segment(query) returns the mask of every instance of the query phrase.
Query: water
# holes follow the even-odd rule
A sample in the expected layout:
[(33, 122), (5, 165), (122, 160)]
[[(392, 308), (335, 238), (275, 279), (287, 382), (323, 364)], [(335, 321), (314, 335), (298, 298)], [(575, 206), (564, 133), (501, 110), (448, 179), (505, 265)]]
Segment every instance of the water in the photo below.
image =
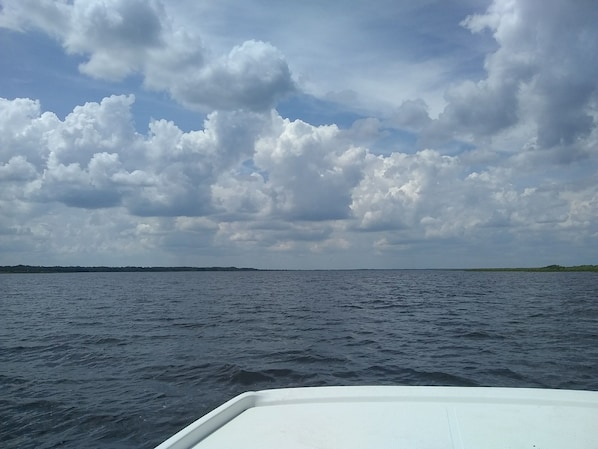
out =
[(11, 448), (152, 448), (187, 424), (238, 393), (249, 390), (281, 387), (372, 384), (541, 387), (598, 390), (598, 277), (593, 273), (485, 273), (449, 271), (293, 271), (287, 272), (0, 274), (0, 446)]

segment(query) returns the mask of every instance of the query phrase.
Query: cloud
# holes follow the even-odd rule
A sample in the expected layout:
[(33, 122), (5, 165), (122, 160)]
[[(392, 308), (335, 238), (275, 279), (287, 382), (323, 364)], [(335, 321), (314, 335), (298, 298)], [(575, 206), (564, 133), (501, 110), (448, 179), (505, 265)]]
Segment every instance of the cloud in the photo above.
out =
[(14, 156), (21, 156), (38, 168), (43, 165), (45, 152), (36, 146), (46, 133), (51, 133), (58, 120), (54, 114), (50, 113), (41, 114), (39, 101), (19, 98), (12, 100), (0, 98), (0, 155), (4, 163)]
[(206, 214), (211, 208), (211, 185), (220, 173), (252, 155), (255, 138), (263, 125), (264, 116), (248, 112), (214, 112), (206, 118), (204, 130), (184, 133), (171, 122), (161, 121), (151, 122), (148, 136), (137, 133), (133, 127), (130, 109), (134, 100), (133, 96), (111, 96), (98, 103), (91, 102), (75, 108), (62, 122), (52, 113), (40, 113), (39, 104), (33, 101), (20, 99), (0, 102), (0, 115), (7, 118), (0, 127), (5, 139), (2, 143), (4, 161), (0, 167), (0, 177), (7, 182), (24, 183), (22, 197), (32, 201), (57, 201), (69, 206), (88, 209), (124, 206), (134, 215), (149, 216), (192, 216)]
[(442, 213), (442, 209), (436, 209), (436, 205), (443, 203), (438, 194), (451, 191), (451, 184), (458, 180), (459, 165), (456, 158), (444, 156), (433, 150), (425, 150), (412, 155), (394, 153), (387, 157), (369, 157), (364, 177), (353, 193), (351, 208), (358, 221), (357, 228), (373, 231), (400, 229), (420, 226), (419, 221), (429, 213), (437, 216)]
[(8, 162), (0, 165), (0, 181), (28, 181), (34, 179), (37, 174), (35, 167), (22, 156), (13, 156)]
[[(194, 260), (191, 248), (204, 248), (203, 254), (233, 254), (262, 250), (278, 254), (337, 254), (341, 264), (343, 252), (373, 250), (382, 255), (419, 246), (416, 242), (497, 242), (510, 246), (532, 232), (581, 245), (598, 232), (595, 209), (598, 199), (598, 188), (590, 181), (596, 172), (595, 163), (560, 170), (564, 179), (578, 178), (577, 182), (563, 185), (544, 176), (529, 182), (529, 169), (500, 161), (482, 166), (467, 154), (450, 156), (430, 149), (407, 153), (374, 154), (366, 147), (352, 145), (345, 132), (333, 125), (314, 126), (299, 120), (283, 119), (274, 109), (267, 114), (244, 111), (218, 111), (208, 115), (201, 130), (185, 132), (172, 123), (161, 119), (150, 122), (147, 133), (141, 135), (132, 125), (133, 96), (113, 96), (77, 107), (61, 121), (52, 112), (41, 113), (38, 102), (20, 99), (0, 101), (0, 135), (2, 139), (0, 166), (0, 206), (2, 210), (0, 245), (8, 248), (16, 238), (30, 249), (42, 244), (53, 245), (53, 254), (88, 253), (83, 244), (95, 245), (98, 252), (107, 256), (117, 245), (109, 236), (118, 233), (117, 244), (134, 256), (151, 252), (168, 258), (178, 254), (187, 261)], [(187, 238), (189, 250), (180, 249)]]
[[(574, 8), (562, 1), (452, 2), (446, 16), (435, 9), (445, 2), (386, 2), (380, 9), (363, 6), (331, 24), (318, 5), (294, 5), (298, 20), (282, 25), (290, 6), (274, 6), (262, 16), (239, 23), (235, 19), (265, 3), (252, 0), (233, 12), (232, 3), (174, 4), (154, 0), (54, 1), (6, 1), (0, 12), (0, 26), (23, 32), (35, 30), (55, 38), (78, 63), (88, 85), (107, 90), (82, 92), (83, 97), (96, 99), (57, 114), (43, 109), (48, 97), (0, 99), (0, 255), (10, 263), (9, 254), (47, 255), (58, 261), (122, 263), (113, 255), (126, 254), (129, 263), (222, 264), (309, 267), (318, 259), (322, 266), (404, 266), (405, 257), (427, 257), (419, 266), (462, 266), (461, 255), (482, 264), (486, 255), (516, 263), (535, 258), (542, 245), (548, 256), (567, 251), (571, 260), (583, 253), (587, 259), (595, 256), (598, 197), (597, 59), (597, 11), (591, 1), (582, 0)], [(203, 123), (186, 127), (169, 120), (141, 119), (142, 114), (164, 116), (150, 107), (164, 100), (164, 91), (193, 112), (179, 110), (192, 124), (201, 110)], [(149, 91), (134, 95), (110, 95), (111, 86), (122, 92), (138, 81)], [(295, 90), (296, 94), (277, 111), (277, 101)], [(52, 67), (56, 74), (72, 76), (68, 68)], [(314, 27), (297, 39), (308, 23)], [(106, 83), (90, 82), (89, 77), (110, 81)]]
[(270, 44), (256, 41), (246, 41), (241, 45), (234, 47), (228, 55), (219, 58), (197, 72), (190, 74), (170, 88), (174, 97), (182, 103), (192, 107), (196, 104), (205, 104), (217, 109), (234, 109), (245, 106), (257, 110), (266, 110), (274, 105), (276, 100), (295, 90), (290, 70), (282, 53)]
[(198, 33), (177, 27), (160, 1), (127, 0), (56, 2), (45, 0), (40, 4), (36, 2), (11, 0), (6, 2), (0, 16), (0, 26), (21, 31), (31, 28), (40, 30), (56, 38), (69, 54), (88, 57), (79, 67), (80, 71), (92, 77), (114, 81), (139, 74), (147, 88), (167, 92), (176, 100), (187, 107), (204, 110), (219, 109), (231, 110), (236, 109), (267, 110), (281, 98), (293, 91), (296, 85), (283, 54), (270, 44), (251, 39), (234, 47), (226, 56), (214, 57), (204, 48)]
[(395, 126), (411, 131), (420, 131), (426, 127), (430, 122), (431, 120), (429, 116), (427, 103), (420, 99), (415, 100), (405, 100), (393, 114), (391, 120)]
[(466, 80), (448, 89), (445, 95), (447, 105), (437, 120), (433, 121), (425, 132), (429, 136), (464, 139), (487, 144), (501, 135), (511, 132), (524, 136), (519, 141), (519, 149), (532, 147), (539, 151), (552, 151), (558, 154), (556, 160), (569, 162), (580, 157), (586, 157), (591, 148), (588, 144), (588, 139), (596, 127), (598, 80), (595, 75), (598, 68), (595, 49), (598, 45), (598, 33), (595, 24), (598, 19), (598, 11), (592, 1), (581, 1), (572, 8), (569, 3), (557, 0), (543, 1), (536, 0), (528, 1), (494, 0), (485, 13), (468, 16), (461, 24), (473, 33), (491, 32), (498, 46), (497, 50), (487, 55), (485, 63), (486, 76), (478, 81)]
[(326, 220), (347, 218), (349, 214), (350, 190), (358, 183), (361, 176), (361, 163), (365, 150), (358, 148), (353, 148), (342, 145), (337, 126), (323, 126), (315, 127), (298, 120), (293, 122), (276, 117), (273, 122), (273, 127), (269, 135), (260, 139), (256, 144), (255, 165), (269, 174), (267, 184), (273, 201), (273, 210), (288, 219), (303, 220)]

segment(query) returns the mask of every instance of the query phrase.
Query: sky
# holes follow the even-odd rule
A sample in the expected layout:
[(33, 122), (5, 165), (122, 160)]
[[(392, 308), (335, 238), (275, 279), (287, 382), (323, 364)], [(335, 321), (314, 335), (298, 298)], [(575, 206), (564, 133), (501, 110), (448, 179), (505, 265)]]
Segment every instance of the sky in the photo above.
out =
[(598, 30), (598, 6), (594, 0), (365, 0), (281, 2), (273, 0), (0, 0), (0, 265), (227, 266), (284, 269), (423, 268), (517, 267), (598, 263)]

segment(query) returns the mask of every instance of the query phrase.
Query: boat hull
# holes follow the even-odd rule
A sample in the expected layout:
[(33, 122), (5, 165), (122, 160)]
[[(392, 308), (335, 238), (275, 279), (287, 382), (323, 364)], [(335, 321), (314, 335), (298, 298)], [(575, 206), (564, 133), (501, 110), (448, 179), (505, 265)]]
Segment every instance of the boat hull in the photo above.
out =
[(514, 388), (376, 386), (372, 387), (319, 387), (267, 390), (245, 393), (234, 398), (185, 428), (160, 445), (156, 449), (269, 448), (303, 449), (308, 448), (414, 448), (447, 449), (518, 448), (543, 449), (560, 448), (579, 449), (598, 448), (598, 392), (585, 391)]

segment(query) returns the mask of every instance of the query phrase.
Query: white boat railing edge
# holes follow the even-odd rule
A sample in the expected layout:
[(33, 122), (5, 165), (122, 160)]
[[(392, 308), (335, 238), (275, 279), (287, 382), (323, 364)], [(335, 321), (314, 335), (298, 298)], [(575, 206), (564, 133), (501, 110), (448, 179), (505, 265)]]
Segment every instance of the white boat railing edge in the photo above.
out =
[(191, 447), (228, 422), (246, 410), (256, 406), (257, 392), (250, 391), (237, 396), (226, 402), (178, 432), (155, 448), (156, 449), (185, 449)]
[(487, 406), (494, 404), (513, 404), (537, 406), (547, 405), (557, 407), (567, 406), (581, 408), (588, 407), (594, 409), (598, 408), (598, 391), (511, 387), (462, 387), (440, 386), (367, 386), (332, 386), (281, 388), (245, 392), (231, 399), (181, 430), (159, 445), (154, 449), (187, 449), (193, 447), (214, 432), (244, 412), (254, 407), (285, 406), (296, 404), (315, 404), (353, 402), (367, 402), (428, 403), (467, 404)]

